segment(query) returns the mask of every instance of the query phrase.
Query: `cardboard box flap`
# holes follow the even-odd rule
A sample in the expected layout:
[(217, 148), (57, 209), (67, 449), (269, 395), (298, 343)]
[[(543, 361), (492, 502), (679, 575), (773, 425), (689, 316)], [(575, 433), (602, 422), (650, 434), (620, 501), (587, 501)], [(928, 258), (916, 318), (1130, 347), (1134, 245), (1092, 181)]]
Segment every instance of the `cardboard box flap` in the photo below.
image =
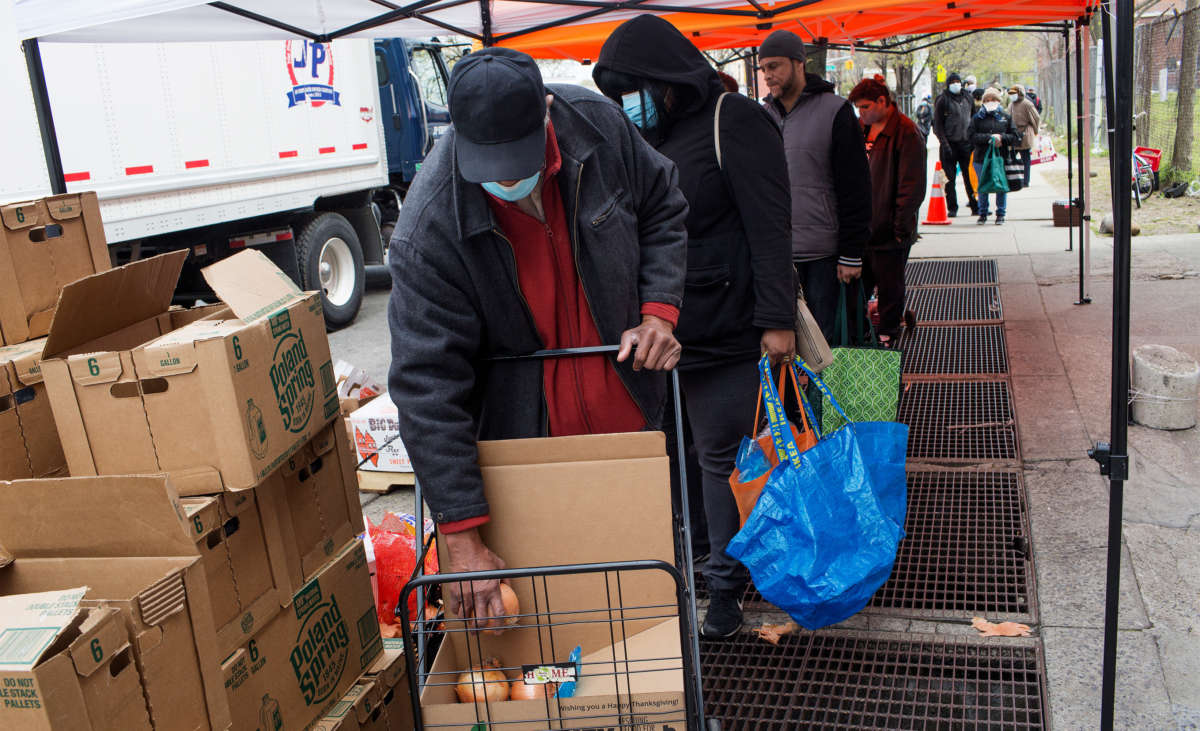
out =
[(184, 528), (182, 509), (166, 475), (84, 477), (0, 482), (0, 541), (11, 559), (36, 558), (197, 557), (196, 545)]
[(167, 253), (83, 278), (65, 286), (62, 290), (45, 348), (45, 359), (51, 359), (98, 338), (168, 311), (185, 260), (190, 253), (186, 249)]
[(44, 199), (50, 214), (53, 219), (61, 221), (74, 219), (81, 216), (83, 206), (80, 196), (76, 194), (65, 194)]
[(40, 208), (35, 201), (21, 201), (0, 208), (0, 218), (8, 229), (17, 230), (42, 224)]
[(0, 597), (0, 672), (26, 672), (32, 670), (59, 636), (74, 623), (87, 586), (72, 589)]
[(128, 631), (125, 624), (119, 617), (119, 610), (111, 607), (99, 607), (91, 610), (79, 628), (79, 635), (70, 643), (69, 652), (76, 670), (80, 675), (89, 676), (109, 660), (117, 655), (129, 645)]
[(259, 250), (248, 249), (238, 254), (220, 261), (203, 269), (203, 276), (219, 298), (229, 306), (237, 317), (247, 322), (253, 321), (277, 312), (291, 303), (306, 296), (285, 273), (280, 270)]
[(28, 386), (42, 382), (43, 378), (40, 363), (46, 339), (43, 338), (12, 346), (0, 347), (0, 366), (11, 363), (17, 378), (22, 384)]
[(585, 435), (566, 437), (483, 441), (478, 444), (478, 462), (481, 467), (534, 464), (651, 458), (666, 456), (666, 441), (663, 432), (633, 432), (618, 434)]

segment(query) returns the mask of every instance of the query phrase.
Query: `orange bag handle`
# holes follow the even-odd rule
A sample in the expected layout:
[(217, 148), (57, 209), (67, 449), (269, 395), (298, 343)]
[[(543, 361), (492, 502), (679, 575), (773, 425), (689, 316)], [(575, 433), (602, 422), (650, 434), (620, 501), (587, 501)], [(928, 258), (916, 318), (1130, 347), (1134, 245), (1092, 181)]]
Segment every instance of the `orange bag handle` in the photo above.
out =
[[(796, 375), (791, 367), (782, 367), (779, 379), (778, 389), (781, 394), (786, 391), (787, 374), (792, 373), (791, 381), (800, 411), (801, 419), (803, 426), (801, 432), (813, 429), (807, 417), (807, 411), (804, 407), (804, 403)], [(763, 399), (762, 386), (760, 385), (758, 392), (755, 417), (751, 432), (751, 440), (758, 437), (758, 426), (760, 422)]]

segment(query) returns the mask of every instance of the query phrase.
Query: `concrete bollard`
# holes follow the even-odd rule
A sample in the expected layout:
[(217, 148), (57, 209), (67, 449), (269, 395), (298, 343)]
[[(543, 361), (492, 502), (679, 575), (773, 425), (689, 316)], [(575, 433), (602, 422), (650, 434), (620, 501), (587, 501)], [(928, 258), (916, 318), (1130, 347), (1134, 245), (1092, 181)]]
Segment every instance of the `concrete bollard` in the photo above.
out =
[(1159, 345), (1144, 345), (1133, 350), (1132, 385), (1132, 415), (1135, 422), (1155, 429), (1174, 430), (1191, 428), (1197, 424), (1197, 396), (1200, 385), (1200, 364), (1189, 355), (1171, 347)]

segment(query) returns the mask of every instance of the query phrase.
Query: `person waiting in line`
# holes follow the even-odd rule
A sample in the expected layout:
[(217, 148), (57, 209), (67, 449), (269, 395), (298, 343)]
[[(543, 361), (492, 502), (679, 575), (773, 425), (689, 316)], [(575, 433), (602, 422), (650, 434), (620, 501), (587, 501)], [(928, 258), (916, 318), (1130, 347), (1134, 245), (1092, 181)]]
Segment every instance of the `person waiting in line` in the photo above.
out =
[(654, 15), (640, 15), (620, 25), (604, 43), (592, 74), (598, 89), (621, 105), (649, 142), (678, 166), (680, 186), (689, 204), (687, 272), (684, 301), (676, 334), (684, 348), (679, 370), (684, 402), (702, 472), (710, 554), (703, 571), (711, 600), (701, 632), (707, 638), (727, 638), (743, 626), (741, 599), (748, 580), (746, 569), (723, 550), (739, 529), (738, 511), (728, 482), (741, 439), (753, 425), (759, 384), (757, 362), (764, 352), (777, 364), (795, 353), (795, 285), (792, 267), (791, 204), (783, 143), (780, 132), (766, 111), (747, 96), (728, 92), (703, 54), (669, 22)]
[(939, 155), (946, 181), (944, 191), (948, 216), (952, 218), (958, 214), (958, 200), (955, 181), (960, 170), (970, 209), (974, 215), (978, 212), (974, 189), (971, 182), (968, 167), (970, 163), (971, 146), (967, 135), (974, 108), (971, 95), (963, 89), (961, 77), (956, 73), (951, 73), (947, 78), (947, 87), (935, 102), (933, 130), (939, 141)]
[(1025, 187), (1030, 186), (1032, 150), (1037, 141), (1041, 119), (1035, 104), (1026, 97), (1024, 90), (1020, 85), (1015, 85), (1008, 89), (1009, 107), (1008, 111), (1014, 125), (1021, 136), (1021, 140), (1015, 147), (1015, 151), (1023, 166), (1023, 183)]
[[(406, 197), (388, 249), (392, 284), (388, 315), (391, 338), (390, 395), (399, 408), (399, 428), (448, 554), (447, 572), (488, 571), (504, 568), (504, 562), (482, 542), (478, 528), (490, 519), (477, 458), (477, 440), (637, 431), (659, 427), (668, 388), (664, 371), (677, 364), (681, 349), (673, 333), (682, 299), (687, 257), (686, 201), (678, 188), (675, 165), (647, 145), (632, 123), (608, 99), (575, 85), (544, 86), (538, 67), (530, 56), (503, 47), (472, 52), (455, 66), (449, 82), (449, 112), (454, 126), (435, 145)], [(473, 616), (483, 627), (497, 627), (504, 610), (497, 580), (479, 580), (468, 591), (449, 585), (448, 609), (459, 616)], [(619, 343), (620, 353), (542, 362), (494, 362), (493, 356), (527, 354), (542, 349)]]
[[(973, 148), (973, 158), (972, 163), (977, 178), (981, 177), (983, 163), (989, 148), (1003, 160), (1008, 157), (1012, 148), (1020, 142), (1021, 138), (1016, 129), (1010, 116), (1001, 109), (1002, 93), (999, 89), (992, 87), (984, 91), (982, 107), (972, 118), (969, 128), (970, 141)], [(1001, 225), (1005, 222), (1007, 192), (995, 192), (996, 202), (995, 225)], [(985, 225), (990, 212), (990, 193), (980, 193), (979, 198), (979, 216), (976, 224)]]
[(791, 194), (792, 252), (807, 305), (827, 340), (833, 341), (838, 299), (838, 282), (849, 283), (861, 277), (862, 253), (870, 234), (871, 198), (870, 174), (864, 150), (861, 127), (848, 100), (835, 94), (833, 85), (818, 76), (805, 72), (805, 48), (801, 38), (787, 29), (771, 32), (759, 49), (760, 66), (770, 92), (764, 105), (782, 130)]
[(915, 121), (917, 126), (923, 137), (927, 139), (932, 129), (933, 117), (933, 112), (932, 99), (930, 95), (925, 95), (915, 112)]
[(916, 124), (897, 108), (886, 85), (878, 79), (864, 79), (850, 92), (849, 99), (858, 110), (864, 130), (871, 174), (873, 214), (871, 224), (872, 234), (865, 251), (862, 285), (867, 293), (878, 291), (879, 337), (884, 345), (895, 345), (899, 338), (904, 310), (905, 290), (904, 273), (910, 250), (917, 239), (918, 212), (926, 194), (926, 147), (924, 138)]

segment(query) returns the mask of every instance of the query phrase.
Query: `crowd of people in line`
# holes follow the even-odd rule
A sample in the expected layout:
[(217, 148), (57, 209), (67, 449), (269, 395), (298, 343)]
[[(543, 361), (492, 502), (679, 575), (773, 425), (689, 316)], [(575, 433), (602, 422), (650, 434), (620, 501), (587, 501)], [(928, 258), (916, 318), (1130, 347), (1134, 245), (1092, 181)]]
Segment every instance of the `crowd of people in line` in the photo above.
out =
[[(831, 343), (842, 287), (864, 287), (877, 295), (880, 341), (894, 347), (904, 326), (904, 271), (927, 187), (925, 134), (899, 108), (883, 80), (866, 78), (843, 99), (829, 82), (805, 70), (805, 43), (789, 30), (771, 32), (757, 52), (770, 95), (761, 103), (737, 92), (682, 33), (659, 16), (641, 15), (619, 25), (603, 45), (592, 74), (600, 95), (576, 85), (545, 85), (534, 59), (514, 50), (487, 47), (457, 62), (448, 86), (452, 128), (431, 151), (408, 193), (390, 244), (392, 361), (388, 389), (399, 410), (401, 433), (448, 553), (447, 572), (486, 571), (505, 565), (485, 544), (479, 529), (490, 520), (476, 455), (476, 440), (671, 429), (665, 370), (678, 368), (687, 431), (696, 454), (708, 556), (702, 565), (711, 600), (701, 634), (729, 638), (741, 628), (746, 570), (723, 550), (738, 529), (738, 515), (728, 482), (741, 438), (755, 429), (760, 356), (779, 364), (796, 353), (797, 290)], [(991, 106), (995, 95), (985, 90), (978, 113), (956, 74), (934, 107), (932, 122), (948, 177), (968, 164), (972, 147), (1023, 143), (1012, 116)], [(480, 579), (463, 588), (447, 586), (449, 609), (486, 625), (504, 610), (497, 581)], [(550, 348), (597, 346), (620, 343), (617, 354), (525, 362), (504, 358)], [(998, 198), (995, 213), (1003, 221), (1005, 200)], [(990, 212), (986, 197), (979, 208), (982, 222)]]

